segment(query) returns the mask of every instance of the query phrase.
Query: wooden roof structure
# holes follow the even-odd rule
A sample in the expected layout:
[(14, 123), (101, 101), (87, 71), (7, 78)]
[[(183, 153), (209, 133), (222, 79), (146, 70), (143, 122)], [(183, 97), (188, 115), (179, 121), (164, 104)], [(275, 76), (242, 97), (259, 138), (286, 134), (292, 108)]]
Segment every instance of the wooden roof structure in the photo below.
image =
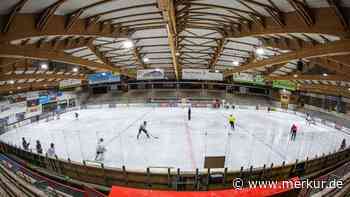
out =
[[(349, 16), (350, 2), (345, 0), (1, 0), (0, 5), (0, 92), (8, 91), (24, 83), (35, 83), (36, 87), (48, 87), (49, 83), (56, 85), (61, 80), (72, 78), (85, 78), (87, 74), (97, 71), (112, 71), (133, 78), (138, 69), (151, 68), (164, 68), (169, 79), (181, 80), (181, 70), (185, 68), (218, 70), (228, 77), (238, 72), (259, 73), (263, 74), (267, 80), (280, 79), (292, 80), (299, 84), (301, 89), (325, 92), (336, 88), (342, 94), (349, 90), (350, 63)], [(301, 59), (305, 65), (304, 71), (297, 71), (296, 62)], [(41, 62), (48, 62), (51, 68), (46, 70), (40, 67)], [(258, 48), (265, 50), (263, 54), (255, 53)]]

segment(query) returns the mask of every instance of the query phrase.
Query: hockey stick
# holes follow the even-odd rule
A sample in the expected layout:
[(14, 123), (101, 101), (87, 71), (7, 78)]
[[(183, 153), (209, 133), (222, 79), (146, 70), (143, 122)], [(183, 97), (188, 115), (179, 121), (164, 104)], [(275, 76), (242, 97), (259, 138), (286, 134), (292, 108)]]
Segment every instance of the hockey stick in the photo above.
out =
[(159, 137), (155, 136), (152, 135), (152, 134), (148, 134), (155, 139), (159, 139)]
[(111, 142), (120, 137), (121, 137), (121, 135), (134, 125), (134, 124), (144, 118), (151, 113), (148, 113), (151, 111), (149, 111), (145, 113), (134, 121), (121, 131), (118, 133), (120, 134), (113, 137), (108, 141), (105, 144), (105, 146), (108, 146)]

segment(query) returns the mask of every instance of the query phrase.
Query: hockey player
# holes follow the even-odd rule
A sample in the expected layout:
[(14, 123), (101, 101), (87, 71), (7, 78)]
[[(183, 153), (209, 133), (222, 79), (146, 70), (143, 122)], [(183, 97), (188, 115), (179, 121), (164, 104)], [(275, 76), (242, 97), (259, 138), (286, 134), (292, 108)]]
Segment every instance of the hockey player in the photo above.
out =
[(269, 105), (267, 108), (268, 113), (271, 112), (271, 109)]
[(191, 106), (189, 106), (188, 111), (188, 119), (190, 122), (191, 118)]
[(103, 138), (100, 138), (97, 144), (96, 153), (96, 155), (95, 160), (98, 161), (103, 161), (104, 159), (104, 154), (106, 150), (105, 146), (103, 144), (103, 140), (104, 142)]
[(76, 111), (75, 113), (75, 118), (78, 119), (79, 117), (79, 115)]
[(312, 121), (311, 115), (308, 113), (306, 113), (307, 117), (306, 116), (306, 121), (308, 125), (311, 125)]
[(297, 131), (297, 127), (296, 124), (293, 124), (291, 128), (291, 140), (294, 141), (295, 141)]
[(29, 149), (29, 147), (30, 143), (26, 141), (24, 137), (22, 137), (22, 146), (24, 150), (28, 151)]
[(60, 119), (61, 108), (60, 105), (58, 105), (55, 111), (57, 121), (58, 120)]
[(48, 157), (55, 157), (56, 156), (54, 143), (52, 143), (51, 142), (50, 147), (47, 151), (46, 153)]
[(344, 138), (341, 143), (340, 150), (344, 150), (346, 147), (346, 142), (345, 138)]
[(231, 114), (228, 119), (230, 125), (233, 130), (235, 129), (235, 124), (236, 118)]
[(38, 154), (42, 154), (43, 152), (43, 150), (41, 144), (39, 140), (37, 140), (36, 143), (36, 149)]
[(139, 130), (137, 136), (137, 138), (138, 140), (141, 133), (142, 132), (144, 132), (146, 134), (147, 138), (151, 138), (150, 137), (147, 130), (146, 129), (147, 122), (145, 121), (144, 120), (143, 124), (140, 125)]

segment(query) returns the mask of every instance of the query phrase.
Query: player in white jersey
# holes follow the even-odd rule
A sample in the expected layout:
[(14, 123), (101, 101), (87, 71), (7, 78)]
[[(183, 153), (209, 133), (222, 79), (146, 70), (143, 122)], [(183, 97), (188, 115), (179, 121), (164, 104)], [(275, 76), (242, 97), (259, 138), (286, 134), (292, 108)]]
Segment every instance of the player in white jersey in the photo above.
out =
[(150, 135), (149, 135), (147, 130), (146, 129), (147, 122), (145, 121), (144, 120), (143, 124), (140, 125), (139, 130), (137, 136), (137, 138), (138, 140), (141, 133), (142, 132), (146, 134), (147, 138), (150, 138)]
[(46, 153), (48, 157), (55, 157), (56, 155), (55, 150), (54, 143), (52, 143), (51, 142), (50, 147), (47, 151)]
[(100, 161), (104, 160), (104, 154), (106, 151), (107, 150), (103, 144), (103, 140), (104, 142), (103, 138), (100, 138), (98, 142), (97, 141), (96, 154), (95, 159), (96, 161)]

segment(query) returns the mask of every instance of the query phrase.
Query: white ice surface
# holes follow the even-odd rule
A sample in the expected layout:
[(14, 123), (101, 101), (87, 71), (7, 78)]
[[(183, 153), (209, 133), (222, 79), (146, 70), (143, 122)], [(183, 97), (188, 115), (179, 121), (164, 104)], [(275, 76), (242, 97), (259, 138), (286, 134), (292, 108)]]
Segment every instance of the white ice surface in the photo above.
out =
[[(343, 138), (350, 142), (350, 136), (338, 130), (321, 125), (314, 125), (308, 126), (303, 118), (294, 115), (281, 112), (271, 112), (248, 110), (232, 110), (220, 109), (192, 108), (192, 120), (187, 122), (187, 109), (179, 108), (142, 108), (135, 107), (129, 108), (93, 109), (79, 111), (79, 120), (75, 120), (73, 111), (63, 114), (60, 119), (47, 122), (43, 121), (15, 129), (0, 136), (0, 140), (20, 146), (22, 136), (31, 142), (30, 148), (35, 150), (35, 140), (40, 139), (45, 152), (48, 148), (50, 142), (55, 143), (57, 156), (61, 158), (69, 158), (74, 161), (93, 160), (95, 155), (97, 139), (103, 137), (107, 148), (104, 162), (106, 166), (117, 167), (124, 165), (129, 169), (144, 169), (148, 167), (171, 167), (183, 170), (192, 170), (196, 168), (203, 169), (205, 156), (226, 156), (226, 167), (238, 170), (241, 166), (248, 167), (252, 165), (258, 167), (272, 164), (279, 165), (284, 161), (293, 162), (297, 159), (302, 160), (307, 157), (312, 158), (323, 153), (327, 154), (338, 149)], [(138, 141), (136, 137), (139, 126), (145, 119), (148, 123), (147, 129), (154, 136), (160, 139), (147, 139), (143, 133)], [(236, 116), (238, 126), (235, 131), (230, 130), (227, 120), (229, 114)], [(293, 123), (298, 124), (299, 130), (295, 141), (290, 141), (289, 131)], [(232, 135), (227, 134), (232, 131)]]

